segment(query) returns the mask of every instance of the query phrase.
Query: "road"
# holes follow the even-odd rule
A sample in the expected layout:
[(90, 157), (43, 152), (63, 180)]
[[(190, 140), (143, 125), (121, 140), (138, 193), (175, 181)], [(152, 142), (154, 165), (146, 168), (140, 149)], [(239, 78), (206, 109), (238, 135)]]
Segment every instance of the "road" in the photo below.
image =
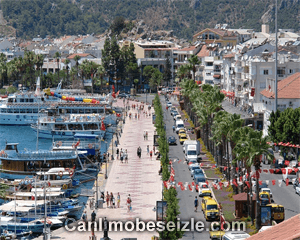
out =
[[(175, 171), (175, 179), (176, 183), (180, 181), (184, 183), (188, 181), (191, 185), (192, 178), (188, 169), (188, 165), (184, 161), (184, 155), (182, 149), (182, 145), (180, 145), (178, 136), (173, 131), (172, 127), (174, 123), (173, 117), (171, 116), (170, 112), (166, 110), (166, 103), (164, 97), (161, 97), (161, 101), (164, 112), (164, 116), (166, 127), (166, 131), (167, 137), (171, 136), (175, 136), (177, 140), (177, 145), (171, 146), (169, 148), (169, 158), (173, 159), (177, 158), (182, 160), (181, 164), (177, 162), (173, 163), (173, 167)], [(183, 191), (179, 188), (177, 188), (180, 210), (180, 219), (183, 221), (190, 221), (191, 218), (194, 218), (195, 222), (198, 221), (202, 221), (205, 223), (205, 227), (209, 227), (209, 225), (206, 221), (201, 209), (201, 202), (202, 198), (198, 198), (199, 204), (198, 211), (194, 213), (194, 199), (197, 194), (194, 190), (194, 192), (188, 191), (190, 190)], [(194, 231), (192, 232), (186, 232), (182, 239), (186, 240), (199, 239), (209, 239), (209, 232), (205, 231), (201, 232)], [(176, 100), (176, 102), (170, 99), (172, 103), (178, 104)]]
[[(290, 184), (287, 187), (283, 181), (281, 187), (278, 186), (278, 180), (282, 178), (282, 174), (274, 174), (266, 173), (262, 172), (259, 179), (265, 182), (265, 180), (269, 180), (269, 187), (272, 191), (273, 197), (275, 203), (283, 205), (285, 209), (285, 219), (288, 219), (300, 213), (300, 196), (296, 194), (292, 184)], [(271, 165), (268, 165), (262, 164), (262, 169), (269, 169)], [(276, 183), (273, 187), (271, 180), (276, 180)]]

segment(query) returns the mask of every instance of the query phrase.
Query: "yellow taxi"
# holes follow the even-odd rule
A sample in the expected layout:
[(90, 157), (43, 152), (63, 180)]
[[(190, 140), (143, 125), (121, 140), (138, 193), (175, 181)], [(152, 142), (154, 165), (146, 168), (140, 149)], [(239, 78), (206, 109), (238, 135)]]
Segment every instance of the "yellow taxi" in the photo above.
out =
[(206, 202), (208, 199), (213, 199), (209, 196), (205, 196), (202, 198), (201, 205), (201, 206), (203, 213), (205, 208)]
[(267, 205), (271, 203), (270, 193), (265, 191), (266, 192), (260, 192), (259, 194), (259, 198), (261, 202), (262, 207), (263, 206)]
[[(202, 189), (201, 193), (201, 197), (212, 197), (212, 193), (210, 189), (206, 188), (208, 189)], [(200, 194), (199, 195), (200, 197)]]
[(204, 210), (205, 219), (208, 220), (219, 220), (220, 216), (220, 214), (217, 202), (213, 199), (211, 198), (206, 200)]
[(179, 139), (181, 136), (182, 135), (186, 135), (186, 131), (184, 129), (180, 129), (178, 133)]
[(222, 239), (222, 238), (225, 233), (225, 231), (222, 231), (219, 224), (217, 226), (217, 224), (213, 226), (213, 230), (211, 226), (210, 228), (209, 235), (210, 235), (210, 239), (214, 240), (218, 240)]
[(272, 220), (276, 221), (278, 223), (284, 221), (285, 217), (285, 214), (284, 207), (285, 206), (274, 203), (271, 203), (273, 204), (269, 204), (266, 206), (271, 206), (271, 208)]
[(181, 134), (181, 137), (180, 135), (179, 140), (180, 144), (183, 144), (184, 142), (184, 141), (188, 140), (187, 135), (185, 134)]

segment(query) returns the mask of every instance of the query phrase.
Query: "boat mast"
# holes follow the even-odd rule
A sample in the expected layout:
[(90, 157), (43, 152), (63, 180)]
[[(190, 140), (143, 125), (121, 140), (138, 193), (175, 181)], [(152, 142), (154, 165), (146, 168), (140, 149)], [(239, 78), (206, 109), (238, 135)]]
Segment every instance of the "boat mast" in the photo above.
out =
[(14, 184), (15, 201), (15, 208), (14, 215), (15, 227), (14, 232), (16, 236), (16, 223), (17, 225), (16, 220), (16, 187)]
[(47, 217), (47, 213), (46, 198), (46, 186), (45, 175), (45, 171), (44, 173), (44, 207), (45, 211), (44, 214), (45, 212), (44, 217), (44, 240), (47, 240), (47, 224), (46, 226), (47, 222), (46, 221)]
[(37, 211), (36, 213), (37, 209), (36, 210), (37, 207), (37, 194), (36, 181), (36, 175), (35, 178), (35, 218), (36, 220)]

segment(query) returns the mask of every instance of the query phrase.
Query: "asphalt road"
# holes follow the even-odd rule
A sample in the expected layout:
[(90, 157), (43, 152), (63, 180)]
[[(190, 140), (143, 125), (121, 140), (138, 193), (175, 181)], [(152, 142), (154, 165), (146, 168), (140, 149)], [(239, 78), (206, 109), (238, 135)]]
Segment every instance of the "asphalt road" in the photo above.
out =
[[(164, 97), (161, 97), (161, 101), (164, 112), (164, 118), (165, 120), (167, 137), (171, 136), (175, 136), (177, 140), (177, 145), (169, 146), (169, 158), (172, 159), (176, 158), (182, 160), (181, 164), (177, 162), (173, 163), (173, 167), (175, 171), (175, 182), (177, 183), (180, 181), (184, 183), (189, 182), (191, 185), (192, 178), (188, 169), (188, 165), (184, 161), (184, 154), (182, 150), (182, 145), (180, 145), (178, 136), (173, 131), (172, 127), (174, 123), (173, 117), (171, 116), (170, 112), (166, 110), (166, 102)], [(179, 198), (180, 214), (179, 216), (181, 221), (189, 221), (193, 217), (195, 222), (200, 221), (204, 222), (205, 228), (209, 228), (209, 223), (206, 223), (205, 218), (202, 212), (201, 207), (201, 200), (203, 199), (198, 197), (199, 203), (198, 211), (194, 213), (194, 200), (197, 195), (196, 191), (192, 192), (188, 190), (183, 191), (177, 187), (178, 197)], [(182, 239), (186, 240), (199, 239), (209, 239), (209, 232), (207, 231), (200, 232), (194, 231), (185, 232), (184, 237)], [(173, 103), (175, 101), (170, 99)]]
[[(282, 178), (282, 174), (274, 174), (266, 173), (262, 172), (259, 179), (265, 182), (265, 180), (269, 180), (269, 187), (272, 191), (273, 199), (275, 203), (283, 205), (285, 209), (285, 218), (286, 220), (300, 213), (300, 196), (296, 194), (292, 184), (290, 183), (287, 187), (283, 181), (281, 187), (278, 186), (278, 180)], [(271, 165), (268, 165), (262, 164), (262, 169), (269, 169)], [(276, 180), (276, 183), (273, 187), (271, 180)]]

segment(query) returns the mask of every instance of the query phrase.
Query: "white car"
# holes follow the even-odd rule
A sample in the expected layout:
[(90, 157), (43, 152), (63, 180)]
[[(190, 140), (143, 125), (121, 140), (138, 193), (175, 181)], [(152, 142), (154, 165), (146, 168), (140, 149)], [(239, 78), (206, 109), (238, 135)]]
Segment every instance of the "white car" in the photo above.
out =
[(272, 197), (272, 193), (270, 189), (271, 188), (262, 188), (261, 187), (260, 192), (269, 192), (271, 199)]
[(300, 195), (300, 187), (296, 187), (295, 189), (295, 193), (299, 195)]
[(188, 164), (188, 168), (191, 172), (191, 168), (196, 166), (200, 166), (199, 165), (198, 163), (194, 163), (189, 165)]
[(168, 102), (167, 105), (169, 108), (172, 107), (172, 103), (170, 102)]
[(202, 197), (202, 190), (205, 190), (203, 189), (208, 190), (209, 190), (209, 188), (207, 184), (202, 182), (200, 183), (199, 184), (199, 197)]

